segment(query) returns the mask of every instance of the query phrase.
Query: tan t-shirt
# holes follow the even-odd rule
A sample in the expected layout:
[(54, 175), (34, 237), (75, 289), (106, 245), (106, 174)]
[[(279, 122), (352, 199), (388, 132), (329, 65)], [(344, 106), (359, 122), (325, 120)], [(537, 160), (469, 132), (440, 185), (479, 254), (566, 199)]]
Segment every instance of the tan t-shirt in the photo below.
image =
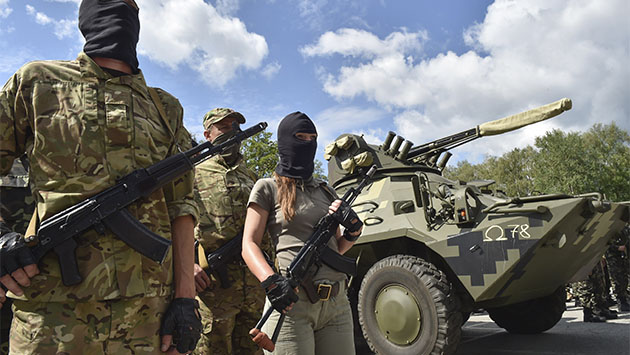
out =
[[(311, 178), (303, 183), (299, 182), (296, 190), (295, 215), (291, 221), (287, 222), (284, 217), (277, 199), (277, 186), (274, 178), (266, 178), (257, 181), (250, 195), (248, 204), (255, 203), (270, 213), (266, 225), (277, 253), (278, 264), (282, 274), (286, 275), (286, 271), (290, 264), (311, 235), (317, 222), (328, 213), (328, 207), (334, 198), (323, 188), (324, 182)], [(346, 279), (346, 274), (335, 270), (323, 264), (314, 276), (314, 280), (322, 280), (341, 281)], [(337, 239), (333, 235), (327, 245), (333, 250), (338, 251)]]

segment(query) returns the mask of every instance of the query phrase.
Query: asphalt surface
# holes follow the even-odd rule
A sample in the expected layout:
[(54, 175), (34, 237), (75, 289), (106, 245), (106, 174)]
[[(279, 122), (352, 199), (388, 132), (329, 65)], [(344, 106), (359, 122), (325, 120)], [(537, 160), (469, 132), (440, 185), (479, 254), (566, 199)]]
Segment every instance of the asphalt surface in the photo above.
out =
[(549, 330), (543, 333), (534, 335), (521, 335), (511, 334), (496, 325), (486, 313), (472, 314), (469, 320), (463, 325), (462, 336), (456, 355), (544, 355), (548, 354), (559, 355), (626, 355), (630, 354), (630, 312), (618, 313), (619, 319), (609, 320), (605, 323), (583, 323), (583, 313), (581, 307), (575, 307), (571, 301), (567, 305), (567, 309), (559, 323)]
[[(570, 302), (560, 321), (552, 328), (544, 333), (532, 335), (523, 335), (511, 334), (496, 325), (490, 318), (486, 312), (480, 313), (473, 313), (469, 319), (462, 328), (462, 338), (455, 355), (630, 355), (630, 312), (618, 313), (618, 319), (610, 320), (605, 323), (583, 323), (583, 312), (581, 307), (575, 307), (573, 302)], [(356, 343), (357, 348), (356, 355), (373, 355), (365, 343)], [(616, 310), (616, 307), (610, 308)]]

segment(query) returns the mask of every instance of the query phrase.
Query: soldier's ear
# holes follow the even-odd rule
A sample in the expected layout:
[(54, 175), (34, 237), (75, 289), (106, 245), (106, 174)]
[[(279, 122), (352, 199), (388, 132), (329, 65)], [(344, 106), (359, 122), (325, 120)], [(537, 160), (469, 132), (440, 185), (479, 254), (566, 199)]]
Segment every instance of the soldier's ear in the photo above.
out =
[(204, 133), (203, 133), (206, 140), (209, 141), (210, 141), (210, 134), (209, 130), (204, 130)]

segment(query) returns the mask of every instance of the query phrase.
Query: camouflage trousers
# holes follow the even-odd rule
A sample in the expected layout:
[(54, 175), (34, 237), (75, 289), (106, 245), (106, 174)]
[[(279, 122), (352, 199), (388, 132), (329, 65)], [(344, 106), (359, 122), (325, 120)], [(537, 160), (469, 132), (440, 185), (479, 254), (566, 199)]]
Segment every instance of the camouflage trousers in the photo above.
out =
[(222, 288), (219, 281), (211, 275), (212, 286), (199, 294), (197, 298), (200, 304), (200, 312), (202, 317), (203, 331), (199, 342), (193, 354), (262, 354), (262, 350), (252, 341), (248, 331), (255, 326), (262, 314), (262, 309), (265, 299), (265, 294), (257, 279), (244, 264), (233, 263), (228, 265), (228, 278), (232, 285), (227, 289)]
[(623, 300), (630, 301), (628, 298), (628, 290), (630, 267), (629, 260), (625, 253), (607, 251), (606, 256), (606, 261), (607, 263), (611, 281), (614, 294), (617, 300)]
[(162, 316), (169, 303), (168, 298), (162, 297), (136, 298), (97, 302), (66, 303), (56, 302), (43, 303), (28, 301), (14, 300), (13, 307), (14, 314), (11, 331), (10, 354), (115, 354), (160, 353), (160, 342), (159, 331)]
[(9, 346), (9, 332), (12, 319), (12, 315), (11, 306), (12, 304), (11, 299), (7, 298), (3, 305), (2, 309), (0, 309), (0, 355), (8, 354)]
[(583, 308), (588, 308), (592, 310), (607, 309), (606, 302), (606, 294), (604, 277), (602, 265), (598, 262), (586, 280), (580, 281), (573, 284), (572, 286), (575, 291), (575, 295)]

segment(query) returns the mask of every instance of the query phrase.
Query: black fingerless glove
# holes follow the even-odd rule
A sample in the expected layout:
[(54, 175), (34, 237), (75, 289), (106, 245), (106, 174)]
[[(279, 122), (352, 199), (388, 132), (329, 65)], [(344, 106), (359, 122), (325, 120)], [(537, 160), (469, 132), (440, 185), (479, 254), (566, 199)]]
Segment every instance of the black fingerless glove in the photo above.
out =
[(362, 221), (358, 217), (358, 216), (350, 206), (346, 202), (342, 200), (341, 205), (337, 211), (334, 215), (336, 220), (348, 231), (352, 233), (359, 231), (363, 225)]
[(282, 313), (285, 309), (285, 308), (298, 301), (298, 296), (291, 285), (288, 279), (281, 275), (277, 274), (273, 274), (261, 283), (261, 285), (264, 289), (269, 300), (275, 310)]
[(20, 233), (10, 232), (1, 236), (0, 238), (0, 276), (13, 273), (14, 271), (27, 265), (34, 264), (35, 260), (30, 248), (25, 243), (24, 238)]
[(178, 353), (187, 353), (194, 350), (200, 337), (202, 326), (198, 309), (199, 305), (198, 301), (192, 298), (174, 298), (163, 317), (160, 335), (173, 335), (173, 342), (176, 346)]

